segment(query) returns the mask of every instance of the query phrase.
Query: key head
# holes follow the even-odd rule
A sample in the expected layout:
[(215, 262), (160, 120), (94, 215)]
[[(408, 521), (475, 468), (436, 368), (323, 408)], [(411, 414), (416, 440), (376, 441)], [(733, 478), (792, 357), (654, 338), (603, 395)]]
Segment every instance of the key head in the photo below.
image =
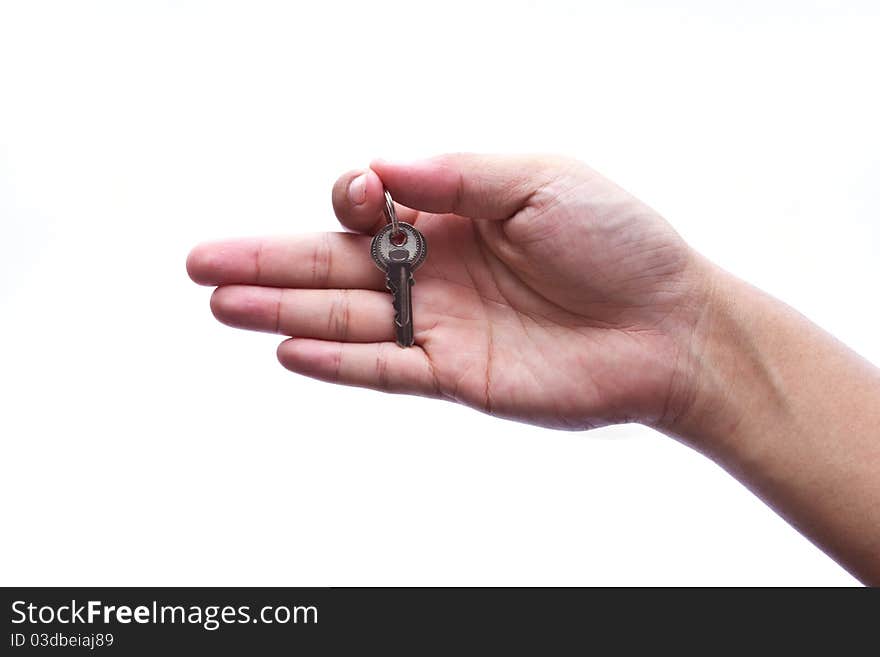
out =
[(391, 224), (384, 226), (374, 237), (372, 241), (371, 254), (376, 265), (382, 270), (387, 272), (389, 267), (393, 263), (407, 264), (413, 272), (425, 261), (427, 253), (427, 245), (424, 236), (413, 225), (403, 222), (399, 222), (399, 228), (403, 237), (397, 240), (392, 240), (392, 233), (393, 229)]

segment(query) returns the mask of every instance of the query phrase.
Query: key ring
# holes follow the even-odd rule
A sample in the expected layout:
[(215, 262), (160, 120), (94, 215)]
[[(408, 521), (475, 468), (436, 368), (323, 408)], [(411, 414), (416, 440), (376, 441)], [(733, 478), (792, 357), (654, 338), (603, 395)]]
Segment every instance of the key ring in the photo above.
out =
[(385, 202), (385, 214), (392, 227), (391, 236), (392, 239), (397, 239), (401, 234), (399, 223), (393, 201), (389, 191), (384, 188)]

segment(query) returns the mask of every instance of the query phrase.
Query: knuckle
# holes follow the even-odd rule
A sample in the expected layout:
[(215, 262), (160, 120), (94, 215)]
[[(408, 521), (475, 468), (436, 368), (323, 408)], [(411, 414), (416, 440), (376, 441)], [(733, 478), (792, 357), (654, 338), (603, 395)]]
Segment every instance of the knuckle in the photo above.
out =
[(327, 287), (331, 277), (332, 263), (332, 246), (330, 242), (330, 235), (325, 233), (322, 239), (317, 243), (312, 252), (312, 286), (316, 288), (323, 288)]
[(329, 332), (336, 340), (347, 341), (349, 337), (351, 322), (351, 307), (350, 290), (346, 289), (342, 289), (335, 292), (329, 315), (330, 328)]
[(375, 364), (377, 389), (384, 392), (391, 392), (390, 386), (389, 367), (388, 348), (391, 344), (383, 342), (379, 344), (376, 354), (376, 360)]
[(344, 345), (340, 343), (335, 350), (333, 350), (331, 357), (330, 369), (333, 373), (330, 379), (331, 381), (336, 383), (341, 382), (341, 377), (343, 361), (343, 353)]

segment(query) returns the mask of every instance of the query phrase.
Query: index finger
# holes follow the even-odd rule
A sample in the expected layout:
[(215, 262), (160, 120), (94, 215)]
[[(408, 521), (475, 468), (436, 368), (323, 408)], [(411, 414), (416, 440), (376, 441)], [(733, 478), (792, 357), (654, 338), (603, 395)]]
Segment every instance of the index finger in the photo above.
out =
[(188, 256), (186, 266), (192, 280), (203, 285), (243, 284), (293, 288), (384, 289), (384, 273), (378, 269), (370, 256), (370, 240), (368, 236), (345, 233), (318, 233), (287, 237), (235, 239), (203, 243), (195, 247)]

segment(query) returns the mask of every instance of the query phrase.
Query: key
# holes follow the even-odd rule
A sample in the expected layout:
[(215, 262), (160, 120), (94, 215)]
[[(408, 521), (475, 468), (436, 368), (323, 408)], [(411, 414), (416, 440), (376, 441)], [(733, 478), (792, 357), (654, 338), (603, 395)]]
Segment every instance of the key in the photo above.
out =
[[(413, 273), (425, 260), (427, 253), (427, 244), (423, 235), (413, 226), (404, 222), (398, 222), (394, 216), (394, 222), (386, 225), (372, 239), (371, 254), (378, 267), (386, 273), (386, 287), (393, 296), (394, 318), (397, 344), (404, 348), (412, 346), (414, 339), (412, 308), (412, 286), (414, 282)], [(397, 236), (393, 233), (396, 225), (398, 231)]]

